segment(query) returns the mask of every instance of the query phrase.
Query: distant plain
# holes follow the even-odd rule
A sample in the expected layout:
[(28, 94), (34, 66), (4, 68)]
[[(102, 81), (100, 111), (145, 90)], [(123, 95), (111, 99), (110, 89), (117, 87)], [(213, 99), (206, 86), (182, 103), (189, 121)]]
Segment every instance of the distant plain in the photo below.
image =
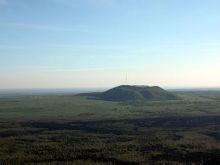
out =
[(75, 96), (75, 94), (66, 93), (28, 94), (1, 95), (0, 100), (0, 146), (0, 164), (12, 164), (16, 162), (18, 164), (46, 164), (49, 162), (53, 164), (142, 164), (162, 164), (166, 163), (171, 164), (185, 164), (189, 163), (194, 164), (214, 162), (218, 163), (220, 154), (220, 92), (207, 90), (195, 91), (175, 91), (171, 91), (179, 96), (182, 100), (160, 101), (114, 102), (110, 101), (96, 100), (84, 96)]

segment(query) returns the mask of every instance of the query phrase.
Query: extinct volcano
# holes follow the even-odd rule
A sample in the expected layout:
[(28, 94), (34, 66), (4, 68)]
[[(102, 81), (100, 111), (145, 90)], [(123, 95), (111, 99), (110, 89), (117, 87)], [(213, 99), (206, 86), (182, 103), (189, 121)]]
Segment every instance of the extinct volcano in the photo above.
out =
[(109, 101), (135, 101), (139, 100), (144, 101), (152, 101), (171, 100), (175, 100), (179, 99), (178, 96), (161, 88), (157, 86), (149, 87), (151, 86), (134, 86), (126, 85), (122, 85), (111, 89), (104, 92), (98, 93), (90, 93), (78, 94), (81, 96), (87, 96), (94, 97), (97, 99), (99, 99)]

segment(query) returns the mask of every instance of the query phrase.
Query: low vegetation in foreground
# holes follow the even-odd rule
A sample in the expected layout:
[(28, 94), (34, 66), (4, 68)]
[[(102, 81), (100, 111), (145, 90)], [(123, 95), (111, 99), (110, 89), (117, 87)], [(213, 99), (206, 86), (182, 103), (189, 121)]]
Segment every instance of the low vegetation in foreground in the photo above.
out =
[(50, 96), (8, 96), (0, 97), (0, 164), (52, 164), (56, 165), (60, 164), (87, 165), (112, 165), (165, 164), (210, 164), (214, 165), (220, 164), (220, 92), (175, 92), (174, 95), (182, 99), (156, 101), (154, 100), (147, 101), (143, 99), (136, 101), (127, 101), (120, 102), (106, 101), (99, 99), (91, 99), (91, 96), (78, 96), (66, 95), (58, 96), (54, 95)]

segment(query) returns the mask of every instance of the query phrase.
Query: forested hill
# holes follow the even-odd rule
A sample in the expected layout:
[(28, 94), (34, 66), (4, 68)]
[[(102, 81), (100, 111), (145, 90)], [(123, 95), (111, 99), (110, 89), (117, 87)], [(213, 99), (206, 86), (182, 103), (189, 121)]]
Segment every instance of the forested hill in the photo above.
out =
[(151, 101), (168, 100), (175, 100), (180, 99), (176, 95), (161, 88), (157, 86), (149, 87), (151, 86), (134, 86), (126, 85), (123, 85), (116, 87), (101, 93), (92, 93), (78, 94), (81, 96), (93, 96), (103, 100), (110, 101), (122, 101), (141, 100)]

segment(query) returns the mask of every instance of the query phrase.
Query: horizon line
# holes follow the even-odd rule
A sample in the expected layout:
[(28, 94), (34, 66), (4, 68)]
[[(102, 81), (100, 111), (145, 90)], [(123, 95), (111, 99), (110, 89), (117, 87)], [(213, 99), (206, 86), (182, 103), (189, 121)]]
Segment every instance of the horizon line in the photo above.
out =
[[(92, 87), (87, 86), (89, 87), (35, 87), (19, 88), (14, 87), (4, 88), (0, 88), (0, 90), (42, 90), (47, 89), (51, 90), (55, 89), (59, 90), (60, 89), (64, 90), (67, 89), (100, 89), (113, 88), (118, 86), (122, 86), (121, 85), (118, 85), (114, 86), (110, 86), (94, 87), (90, 86)], [(175, 89), (173, 90), (178, 89), (176, 90), (181, 89), (220, 89), (220, 86), (212, 86), (214, 87), (206, 86), (200, 86), (202, 87), (198, 86), (199, 87), (195, 86), (168, 86), (152, 85), (136, 85), (124, 84), (122, 85), (137, 86), (158, 86), (165, 89)]]

